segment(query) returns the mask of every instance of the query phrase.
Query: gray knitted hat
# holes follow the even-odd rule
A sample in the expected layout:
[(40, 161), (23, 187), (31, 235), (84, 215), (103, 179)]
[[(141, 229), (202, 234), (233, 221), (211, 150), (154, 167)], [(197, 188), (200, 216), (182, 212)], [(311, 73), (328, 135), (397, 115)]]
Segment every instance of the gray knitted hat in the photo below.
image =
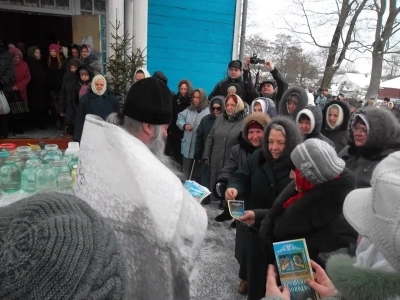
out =
[(357, 189), (349, 193), (345, 200), (343, 208), (344, 215), (347, 220), (358, 233), (369, 238), (382, 254), (389, 263), (398, 271), (400, 271), (400, 202), (399, 198), (400, 192), (400, 152), (395, 152), (380, 162), (373, 172), (371, 180), (371, 188)]
[(291, 152), (291, 159), (296, 168), (299, 170), (308, 181), (314, 184), (320, 184), (334, 179), (337, 175), (341, 174), (345, 167), (345, 163), (342, 159), (338, 157), (334, 148), (324, 141), (319, 139), (311, 138), (300, 144)]
[(55, 193), (35, 195), (21, 200), (0, 209), (0, 299), (36, 299), (40, 300), (55, 299), (123, 299), (125, 290), (125, 262), (114, 232), (105, 220), (87, 204), (78, 198), (71, 195)]

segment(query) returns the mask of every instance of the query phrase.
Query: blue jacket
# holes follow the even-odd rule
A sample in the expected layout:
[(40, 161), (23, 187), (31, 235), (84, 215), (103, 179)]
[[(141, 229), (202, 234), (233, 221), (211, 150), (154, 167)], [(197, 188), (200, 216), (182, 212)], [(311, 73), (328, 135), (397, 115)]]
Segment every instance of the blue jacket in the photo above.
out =
[(319, 96), (315, 101), (316, 106), (318, 106), (321, 110), (321, 111), (323, 110), (325, 105), (327, 101), (327, 97), (321, 97)]
[[(192, 159), (194, 158), (196, 137), (196, 132), (202, 118), (211, 113), (208, 107), (204, 109), (199, 113), (195, 110), (190, 110), (186, 109), (178, 114), (178, 118), (176, 124), (180, 130), (184, 130), (184, 135), (181, 144), (181, 152), (184, 157)], [(193, 129), (192, 131), (188, 131), (183, 129), (185, 124), (189, 124)]]

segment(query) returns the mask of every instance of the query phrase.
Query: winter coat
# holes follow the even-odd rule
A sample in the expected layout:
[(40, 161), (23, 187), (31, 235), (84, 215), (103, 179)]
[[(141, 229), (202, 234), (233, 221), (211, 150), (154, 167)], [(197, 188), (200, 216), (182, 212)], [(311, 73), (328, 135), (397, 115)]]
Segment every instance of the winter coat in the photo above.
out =
[[(214, 186), (218, 178), (219, 171), (224, 167), (229, 157), (231, 148), (238, 143), (237, 138), (242, 128), (243, 122), (246, 115), (246, 111), (242, 110), (238, 119), (232, 122), (226, 119), (224, 114), (217, 116), (214, 124), (207, 138), (205, 149), (203, 154), (203, 158), (209, 161), (211, 168), (210, 188)], [(212, 194), (211, 196), (211, 200), (216, 200)]]
[(6, 50), (4, 48), (2, 41), (0, 41), (0, 91), (7, 93), (11, 92), (11, 89), (15, 81), (15, 71), (13, 59), (12, 54)]
[[(335, 148), (335, 144), (328, 138), (321, 133), (321, 130), (323, 122), (323, 117), (322, 113), (320, 109), (314, 105), (307, 105), (306, 108), (305, 108), (298, 113), (296, 119), (296, 123), (299, 124), (300, 116), (303, 114), (307, 115), (310, 119), (310, 121), (312, 117), (314, 121), (314, 126), (312, 129), (311, 133), (305, 135), (305, 140), (309, 139), (310, 138), (316, 138), (324, 141), (331, 145), (331, 146)], [(310, 123), (313, 124), (313, 122)]]
[[(279, 106), (278, 113), (280, 115), (286, 116), (290, 116), (294, 119), (295, 121), (297, 116), (298, 112), (305, 108), (308, 104), (308, 96), (306, 91), (301, 87), (293, 86), (286, 90), (282, 96)], [(289, 113), (287, 107), (287, 99), (289, 95), (295, 93), (299, 94), (299, 99), (298, 104), (293, 114), (291, 115)]]
[[(270, 72), (274, 80), (276, 81), (277, 89), (269, 98), (272, 99), (275, 104), (275, 106), (279, 113), (281, 99), (282, 99), (284, 93), (285, 93), (289, 86), (287, 81), (285, 77), (275, 68)], [(264, 97), (266, 96), (264, 95), (263, 95), (260, 91), (259, 96)], [(260, 87), (264, 84), (262, 83), (261, 82)]]
[(318, 106), (321, 110), (321, 112), (324, 108), (327, 102), (327, 97), (323, 96), (325, 97), (318, 96), (316, 100), (315, 101), (316, 106)]
[[(334, 143), (336, 152), (339, 153), (347, 145), (349, 138), (349, 133), (348, 129), (350, 117), (350, 111), (349, 104), (342, 100), (334, 100), (324, 107), (323, 113), (322, 133)], [(329, 124), (328, 116), (330, 107), (335, 104), (341, 107), (342, 110), (339, 110), (339, 114), (338, 121), (341, 120), (341, 124), (336, 127), (337, 128), (332, 128)]]
[[(95, 75), (94, 76), (94, 72), (91, 66), (86, 64), (82, 64), (75, 72), (75, 76), (77, 77), (77, 81), (79, 85), (78, 93), (79, 99), (83, 97), (90, 89), (91, 87), (91, 83)], [(79, 73), (82, 69), (86, 70), (89, 74), (89, 79), (87, 82), (83, 82), (80, 78), (80, 73)]]
[[(400, 273), (396, 272), (385, 272), (380, 269), (362, 268), (356, 265), (354, 258), (344, 255), (334, 255), (329, 260), (326, 267), (327, 273), (335, 287), (339, 292), (338, 296), (326, 297), (321, 298), (321, 300), (366, 300), (380, 300), (399, 299), (400, 292), (400, 288), (399, 284), (400, 280)], [(280, 297), (266, 297), (260, 300), (284, 300)]]
[[(193, 110), (185, 109), (183, 112), (179, 113), (177, 123), (176, 123), (180, 130), (184, 131), (184, 135), (181, 144), (181, 152), (184, 157), (187, 158), (193, 159), (195, 151), (196, 133), (198, 127), (202, 118), (210, 113), (208, 106), (200, 112)], [(183, 129), (184, 124), (188, 124), (192, 127), (192, 131), (188, 131)]]
[(70, 125), (74, 125), (79, 102), (79, 93), (80, 87), (78, 79), (76, 75), (69, 70), (64, 76), (63, 84), (61, 90), (59, 94), (58, 103), (58, 113), (62, 113), (65, 114), (65, 124)]
[(239, 86), (239, 87), (236, 92), (236, 94), (240, 96), (243, 100), (245, 102), (249, 105), (252, 103), (253, 99), (257, 98), (258, 94), (250, 82), (250, 84), (246, 84), (242, 76), (239, 77), (235, 79), (233, 79), (229, 77), (220, 81), (221, 82), (217, 83), (212, 92), (209, 94), (208, 99), (210, 100), (215, 96), (221, 96), (219, 95), (226, 97), (227, 95), (227, 90), (229, 86), (235, 84)]
[(79, 154), (79, 171), (76, 180), (75, 195), (85, 201), (111, 223), (119, 240), (125, 258), (127, 271), (125, 299), (145, 299), (186, 300), (190, 299), (190, 276), (206, 234), (208, 219), (204, 209), (184, 188), (181, 182), (170, 169), (160, 162), (144, 143), (118, 126), (107, 123), (95, 116), (87, 116)]
[(283, 208), (283, 204), (289, 199), (297, 194), (295, 183), (291, 182), (275, 201), (270, 209), (264, 211), (265, 215), (260, 227), (260, 234), (263, 248), (269, 255), (269, 262), (274, 264), (275, 260), (273, 253), (272, 243), (296, 239), (305, 238), (309, 254), (311, 259), (320, 263), (318, 257), (319, 253), (327, 253), (335, 251), (342, 248), (349, 248), (351, 243), (356, 243), (358, 234), (349, 224), (345, 219), (343, 215), (343, 204), (346, 197), (355, 187), (355, 178), (353, 173), (349, 169), (344, 169), (339, 178), (317, 185), (310, 190), (305, 192), (303, 197), (294, 202), (287, 209)]
[(74, 140), (80, 142), (85, 121), (85, 117), (89, 114), (98, 116), (104, 120), (105, 120), (108, 115), (114, 112), (119, 113), (119, 103), (115, 95), (111, 92), (107, 90), (102, 96), (96, 95), (92, 90), (88, 90), (90, 91), (82, 97), (79, 101), (78, 109), (76, 115), (75, 127), (74, 134)]
[(16, 64), (14, 64), (15, 70), (15, 80), (13, 84), (13, 86), (17, 87), (22, 99), (26, 102), (28, 101), (27, 94), (27, 86), (31, 79), (31, 74), (30, 76), (29, 68), (26, 62), (22, 60), (21, 60)]
[(48, 81), (48, 85), (49, 91), (55, 91), (58, 93), (61, 89), (63, 81), (63, 77), (65, 73), (66, 70), (64, 61), (62, 61), (62, 64), (60, 68), (58, 66), (57, 60), (52, 59), (52, 62), (50, 68), (49, 65), (47, 69), (48, 75), (47, 74)]
[(95, 76), (97, 75), (101, 75), (102, 73), (102, 64), (101, 60), (96, 57), (96, 56), (92, 54), (88, 54), (90, 55), (86, 58), (82, 58), (82, 63), (90, 66), (91, 67), (93, 71)]
[(349, 144), (338, 154), (346, 163), (346, 167), (353, 171), (355, 174), (357, 188), (371, 187), (370, 182), (373, 170), (374, 170), (378, 163), (392, 153), (400, 150), (400, 125), (390, 111), (375, 107), (370, 107), (366, 108), (360, 108), (354, 115), (358, 113), (364, 113), (368, 119), (370, 124), (370, 130), (366, 144), (362, 147), (355, 147), (352, 128), (349, 129)]
[[(290, 154), (295, 147), (302, 141), (301, 133), (294, 122), (286, 117), (277, 116), (267, 127), (264, 131), (264, 135), (261, 149), (256, 150), (250, 158), (233, 174), (228, 183), (227, 188), (234, 188), (238, 191), (238, 195), (236, 199), (241, 200), (245, 199), (245, 210), (269, 209), (277, 197), (291, 181), (289, 177), (291, 166)], [(262, 298), (265, 294), (265, 288), (266, 274), (268, 258), (262, 250), (258, 232), (252, 228), (247, 227), (245, 237), (245, 259), (247, 270), (248, 292), (248, 300), (257, 300)], [(268, 150), (268, 138), (270, 130), (272, 124), (277, 124), (283, 126), (286, 132), (286, 146), (280, 158), (276, 160), (274, 160)], [(262, 218), (256, 214), (256, 222), (254, 227), (258, 228)]]
[(31, 57), (27, 57), (27, 63), (29, 68), (31, 79), (28, 84), (27, 89), (28, 104), (30, 112), (42, 112), (47, 110), (49, 105), (48, 100), (48, 81), (47, 76), (46, 67), (42, 61)]
[(254, 99), (250, 107), (250, 111), (251, 115), (253, 113), (253, 109), (256, 103), (258, 103), (260, 104), (262, 108), (262, 112), (267, 114), (272, 118), (276, 116), (277, 114), (277, 110), (274, 102), (272, 99), (263, 97), (259, 97), (255, 99)]

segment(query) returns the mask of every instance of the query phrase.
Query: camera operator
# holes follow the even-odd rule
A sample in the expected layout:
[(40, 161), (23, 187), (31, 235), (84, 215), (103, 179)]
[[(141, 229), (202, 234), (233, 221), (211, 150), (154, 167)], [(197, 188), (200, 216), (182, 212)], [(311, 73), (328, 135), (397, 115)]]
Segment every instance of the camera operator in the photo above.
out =
[[(277, 109), (279, 108), (279, 103), (283, 94), (288, 88), (288, 83), (286, 79), (274, 66), (272, 62), (267, 60), (263, 61), (263, 60), (258, 60), (257, 62), (261, 63), (263, 62), (265, 67), (272, 75), (273, 79), (268, 79), (264, 81), (260, 84), (260, 91), (259, 96), (267, 98), (272, 99)], [(251, 77), (249, 69), (249, 66), (251, 62), (251, 58), (245, 58), (243, 69), (245, 70), (243, 75), (245, 79), (249, 78), (248, 81), (251, 82)]]
[(251, 81), (249, 82), (244, 80), (242, 74), (242, 62), (239, 60), (232, 60), (228, 66), (229, 70), (229, 74), (228, 78), (222, 80), (214, 87), (213, 91), (209, 94), (208, 99), (210, 100), (216, 96), (222, 96), (226, 97), (228, 92), (228, 87), (234, 84), (238, 87), (236, 91), (236, 94), (241, 97), (244, 101), (250, 105), (254, 99), (258, 97), (258, 94), (253, 85)]

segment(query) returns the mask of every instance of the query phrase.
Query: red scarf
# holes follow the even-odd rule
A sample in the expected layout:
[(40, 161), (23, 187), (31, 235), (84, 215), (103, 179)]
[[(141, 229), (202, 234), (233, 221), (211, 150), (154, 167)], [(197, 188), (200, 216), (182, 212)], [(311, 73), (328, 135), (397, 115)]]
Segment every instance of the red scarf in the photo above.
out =
[(290, 198), (283, 204), (283, 208), (285, 208), (285, 209), (298, 200), (301, 199), (305, 192), (314, 188), (316, 184), (313, 184), (306, 180), (306, 179), (297, 168), (295, 171), (295, 182), (296, 188), (298, 192), (296, 195)]

